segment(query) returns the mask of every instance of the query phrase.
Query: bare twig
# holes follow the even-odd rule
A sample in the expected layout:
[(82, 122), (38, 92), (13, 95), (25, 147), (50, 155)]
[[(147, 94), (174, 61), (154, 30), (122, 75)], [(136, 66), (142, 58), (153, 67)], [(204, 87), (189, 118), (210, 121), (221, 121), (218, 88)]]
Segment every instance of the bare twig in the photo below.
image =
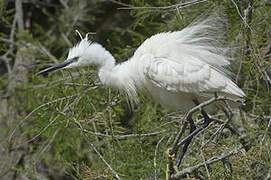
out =
[(70, 47), (74, 46), (73, 45), (69, 39), (68, 38), (66, 34), (62, 33), (61, 34), (61, 35), (65, 41), (68, 46)]
[(271, 126), (271, 118), (270, 118), (267, 126), (265, 132), (261, 141), (261, 145), (262, 145), (267, 134), (269, 129)]
[(11, 53), (13, 51), (15, 43), (14, 40), (15, 29), (17, 21), (17, 17), (15, 16), (13, 20), (11, 30), (10, 32), (9, 39), (5, 40), (6, 39), (2, 39), (2, 41), (10, 43), (9, 48), (4, 55), (1, 56), (0, 59), (4, 59), (2, 60), (4, 61), (8, 71), (8, 73), (9, 77), (12, 71), (10, 63), (11, 58), (8, 57), (9, 53)]
[[(10, 135), (8, 139), (8, 141), (11, 141), (12, 138), (17, 129), (24, 124), (25, 120), (26, 120), (38, 110), (44, 107), (57, 102), (73, 98), (83, 93), (78, 93), (73, 95), (67, 96), (60, 98), (54, 100), (41, 105), (36, 108), (27, 115), (14, 129)], [(83, 92), (86, 92), (97, 88), (100, 86), (94, 86), (90, 88), (88, 88), (88, 89)]]
[(240, 136), (241, 135), (238, 129), (231, 125), (232, 124), (226, 123), (226, 122), (222, 120), (217, 118), (211, 117), (212, 121), (213, 121), (217, 122), (221, 124), (221, 123), (226, 125), (224, 126), (229, 129), (231, 132)]
[(271, 79), (265, 70), (263, 70), (263, 72), (266, 78), (270, 85), (271, 85)]
[(204, 162), (203, 161), (205, 169), (209, 180), (210, 180), (210, 175), (206, 161), (204, 154), (202, 150), (202, 148), (200, 148), (201, 156)]
[(14, 150), (19, 148), (26, 144), (30, 143), (31, 142), (32, 142), (44, 132), (57, 120), (58, 116), (57, 116), (53, 119), (55, 120), (53, 120), (44, 128), (36, 135), (32, 138), (20, 144), (15, 147), (11, 148), (11, 150)]
[[(83, 133), (87, 141), (87, 143), (95, 152), (98, 156), (105, 164), (112, 172), (118, 180), (120, 180), (120, 178), (118, 174), (117, 173), (104, 158), (101, 154), (97, 149), (93, 143), (92, 144), (87, 134), (85, 133)], [(81, 131), (84, 132), (84, 130), (80, 124), (76, 123), (76, 124)]]
[[(183, 119), (184, 119), (186, 122), (188, 118), (192, 116), (192, 114), (206, 106), (215, 102), (216, 101), (229, 101), (238, 103), (242, 103), (242, 101), (237, 99), (234, 99), (222, 96), (216, 96), (212, 98), (206, 101), (205, 101), (197, 106), (196, 106), (189, 111)], [(204, 127), (199, 127), (201, 128), (198, 128), (192, 133), (188, 136), (181, 141), (183, 142), (178, 143), (183, 133), (182, 130), (180, 130), (175, 139), (173, 146), (173, 150), (176, 149), (182, 144), (187, 141), (187, 139), (191, 138), (191, 137), (200, 132), (203, 128)]]
[(79, 86), (88, 87), (91, 85), (87, 84), (83, 84), (73, 83), (65, 83), (62, 85), (71, 86)]
[(205, 147), (208, 143), (212, 141), (214, 138), (215, 137), (221, 132), (222, 132), (222, 131), (226, 126), (227, 125), (229, 124), (232, 119), (233, 115), (232, 111), (228, 103), (226, 102), (225, 102), (229, 110), (230, 111), (226, 112), (226, 114), (228, 117), (228, 119), (221, 125), (219, 129), (218, 128), (214, 134), (212, 134), (212, 135), (206, 143), (201, 146), (201, 149)]
[[(192, 1), (183, 3), (179, 3), (174, 5), (169, 6), (153, 7), (134, 7), (132, 6), (119, 8), (119, 9), (132, 10), (140, 10), (144, 9), (149, 10), (171, 10), (171, 9), (175, 10), (177, 8), (182, 8), (187, 7), (198, 4), (203, 2), (207, 2), (209, 0), (196, 0)], [(124, 5), (127, 6), (127, 4)]]
[(114, 135), (104, 134), (96, 132), (94, 132), (84, 129), (80, 129), (82, 132), (87, 133), (93, 135), (104, 137), (110, 138), (121, 139), (133, 137), (138, 137), (151, 136), (155, 136), (159, 134), (161, 134), (167, 131), (165, 130), (157, 132), (148, 133), (144, 134), (135, 134), (119, 135)]
[(165, 137), (164, 135), (158, 142), (156, 145), (155, 153), (154, 158), (154, 176), (155, 180), (157, 180), (157, 172), (156, 165), (157, 167), (156, 160), (158, 151), (159, 145), (163, 140)]
[(60, 0), (60, 2), (64, 8), (69, 9), (68, 2), (69, 1), (64, 0)]
[(46, 144), (44, 148), (41, 148), (41, 150), (35, 157), (34, 164), (36, 164), (38, 160), (38, 158), (37, 160), (38, 156), (42, 155), (51, 145), (55, 139), (55, 138), (58, 133), (60, 129), (59, 127), (54, 133), (50, 139), (50, 141)]
[(40, 49), (52, 60), (55, 62), (53, 63), (58, 63), (57, 58), (50, 53), (51, 52), (47, 50), (43, 45), (39, 44)]
[(24, 21), (23, 12), (22, 1), (20, 0), (16, 0), (15, 2), (16, 16), (18, 28), (20, 31), (24, 30)]
[(175, 138), (175, 140), (173, 144), (174, 144), (173, 147), (172, 151), (170, 153), (171, 155), (175, 154), (176, 156), (177, 152), (178, 148), (177, 149), (178, 146), (177, 145), (180, 138), (181, 138), (185, 131), (188, 123), (188, 121), (185, 121), (180, 132), (179, 130), (179, 134), (176, 136), (179, 138)]
[(219, 161), (227, 158), (238, 153), (242, 148), (243, 147), (239, 147), (237, 148), (236, 148), (231, 151), (225, 155), (216, 157), (213, 157), (205, 162), (197, 164), (197, 165), (187, 168), (186, 168), (181, 171), (180, 171), (173, 175), (171, 177), (172, 180), (180, 179), (182, 177), (188, 174), (190, 174), (197, 170), (201, 167), (205, 165), (205, 164), (207, 165), (212, 164)]
[(132, 7), (132, 5), (121, 2), (120, 2), (116, 0), (108, 0), (111, 2), (115, 4), (122, 5), (120, 6)]
[(238, 7), (238, 6), (234, 0), (231, 0), (234, 5), (235, 6), (238, 13), (240, 17), (243, 21), (246, 26), (252, 31), (253, 31), (251, 27), (249, 25), (246, 20), (242, 15)]

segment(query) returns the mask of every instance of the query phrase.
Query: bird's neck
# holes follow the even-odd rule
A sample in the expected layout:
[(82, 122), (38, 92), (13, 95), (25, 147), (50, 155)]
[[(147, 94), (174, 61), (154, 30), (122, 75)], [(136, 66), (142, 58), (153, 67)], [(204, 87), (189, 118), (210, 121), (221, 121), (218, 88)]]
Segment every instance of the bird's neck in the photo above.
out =
[(114, 57), (113, 57), (111, 53), (101, 46), (94, 51), (89, 51), (91, 52), (95, 52), (95, 57), (92, 58), (95, 59), (96, 63), (94, 63), (98, 66), (99, 72), (98, 74), (100, 79), (103, 85), (112, 86), (111, 84), (113, 80), (114, 74), (113, 72), (116, 66), (116, 62)]
[(92, 61), (97, 67), (98, 65), (98, 69), (106, 71), (111, 71), (115, 66), (115, 59), (110, 52), (105, 49), (104, 47), (97, 43), (95, 43), (90, 46), (86, 54), (85, 55), (86, 59), (88, 59)]
[(133, 79), (132, 73), (135, 68), (132, 66), (131, 61), (127, 61), (116, 65), (116, 63), (115, 59), (109, 51), (108, 51), (100, 45), (98, 44), (94, 44), (88, 52), (87, 58), (93, 60), (95, 65), (97, 65), (99, 70), (98, 75), (100, 79), (101, 83), (109, 87), (116, 88), (124, 92), (132, 99), (137, 100), (136, 90), (136, 86)]
[(137, 102), (138, 100), (136, 92), (136, 85), (134, 79), (132, 75), (134, 70), (136, 68), (132, 66), (131, 61), (127, 61), (116, 65), (115, 60), (111, 54), (105, 59), (104, 60), (104, 64), (99, 67), (99, 73), (98, 73), (101, 83), (109, 87), (115, 88), (127, 94), (130, 99)]

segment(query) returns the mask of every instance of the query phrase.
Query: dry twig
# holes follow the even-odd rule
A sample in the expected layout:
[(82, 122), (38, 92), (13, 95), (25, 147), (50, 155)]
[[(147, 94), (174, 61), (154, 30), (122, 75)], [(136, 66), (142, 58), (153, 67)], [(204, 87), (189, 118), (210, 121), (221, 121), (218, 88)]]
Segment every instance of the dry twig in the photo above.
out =
[(197, 170), (206, 164), (207, 165), (208, 165), (212, 164), (221, 160), (223, 160), (229, 157), (238, 153), (242, 148), (243, 147), (240, 147), (236, 148), (232, 150), (228, 153), (226, 155), (215, 157), (213, 157), (206, 161), (207, 162), (200, 163), (194, 166), (187, 168), (183, 169), (183, 170), (176, 173), (171, 176), (171, 180), (176, 180), (181, 178), (188, 174), (190, 174)]
[(159, 145), (163, 140), (165, 137), (164, 135), (158, 142), (156, 145), (155, 153), (154, 158), (154, 179), (157, 180), (157, 170), (156, 166), (157, 166), (156, 162), (157, 154), (159, 146)]

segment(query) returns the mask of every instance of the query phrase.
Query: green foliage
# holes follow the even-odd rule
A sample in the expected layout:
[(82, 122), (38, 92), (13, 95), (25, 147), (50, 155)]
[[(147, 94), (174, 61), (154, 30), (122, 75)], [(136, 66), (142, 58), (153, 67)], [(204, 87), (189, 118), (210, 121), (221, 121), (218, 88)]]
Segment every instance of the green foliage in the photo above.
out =
[[(189, 177), (197, 177), (201, 175), (210, 179), (243, 179), (260, 179), (270, 173), (271, 155), (269, 150), (271, 146), (270, 129), (268, 121), (271, 105), (270, 84), (264, 72), (270, 73), (270, 55), (267, 51), (270, 40), (270, 33), (271, 11), (264, 1), (256, 1), (252, 3), (253, 15), (248, 22), (249, 27), (245, 24), (231, 1), (207, 2), (183, 8), (178, 11), (174, 8), (170, 9), (146, 9), (150, 7), (165, 7), (181, 2), (176, 0), (169, 1), (165, 0), (154, 1), (134, 0), (128, 2), (133, 6), (146, 8), (129, 10), (116, 10), (119, 6), (109, 2), (72, 0), (68, 4), (68, 9), (56, 3), (54, 7), (42, 6), (35, 10), (34, 14), (31, 18), (31, 26), (19, 34), (15, 28), (16, 38), (15, 49), (9, 55), (13, 60), (10, 65), (14, 64), (16, 52), (20, 50), (23, 54), (23, 58), (32, 65), (28, 75), (28, 82), (16, 89), (15, 93), (11, 94), (17, 101), (13, 104), (19, 111), (19, 116), (15, 124), (8, 127), (8, 137), (16, 130), (14, 135), (4, 142), (13, 148), (26, 148), (27, 159), (30, 163), (26, 166), (15, 167), (20, 173), (32, 179), (38, 178), (34, 174), (49, 169), (47, 175), (55, 171), (64, 176), (68, 176), (74, 179), (114, 179), (113, 174), (88, 143), (93, 143), (103, 157), (123, 179), (154, 179), (154, 156), (156, 156), (156, 170), (158, 179), (165, 179), (168, 158), (165, 152), (171, 147), (179, 126), (184, 124), (180, 120), (184, 114), (171, 114), (145, 97), (140, 97), (141, 104), (132, 114), (128, 105), (126, 96), (117, 91), (100, 86), (94, 68), (77, 69), (70, 71), (62, 71), (43, 76), (34, 76), (43, 66), (63, 60), (67, 55), (69, 47), (80, 40), (73, 30), (78, 29), (83, 35), (87, 32), (98, 32), (90, 38), (101, 43), (121, 62), (131, 57), (134, 51), (145, 39), (159, 32), (179, 30), (191, 23), (202, 14), (206, 16), (216, 9), (223, 9), (225, 16), (228, 20), (226, 33), (230, 46), (237, 50), (233, 56), (237, 58), (232, 67), (233, 71), (238, 73), (238, 83), (246, 93), (246, 105), (243, 114), (236, 113), (231, 124), (245, 132), (253, 142), (252, 148), (247, 152), (241, 152), (223, 161), (208, 166), (208, 173), (204, 166)], [(227, 128), (201, 150), (202, 144), (212, 137), (214, 130), (219, 128), (220, 124), (214, 123), (194, 140), (181, 168), (189, 167), (203, 162), (202, 153), (206, 160), (230, 151), (239, 143), (240, 136), (230, 132)], [(15, 11), (13, 7), (8, 9), (4, 1), (0, 0), (1, 24), (6, 30), (0, 33), (0, 38), (8, 39)], [(4, 95), (7, 90), (9, 75), (6, 69), (1, 68), (0, 89)], [(5, 53), (9, 48), (10, 43), (0, 43), (0, 52)], [(236, 1), (242, 14), (248, 4)], [(159, 131), (158, 135), (143, 135)], [(222, 114), (221, 119), (226, 120), (225, 115), (221, 112), (217, 112)], [(91, 133), (82, 132), (81, 128)], [(127, 137), (128, 133), (135, 136)], [(115, 8), (108, 9), (109, 5)]]

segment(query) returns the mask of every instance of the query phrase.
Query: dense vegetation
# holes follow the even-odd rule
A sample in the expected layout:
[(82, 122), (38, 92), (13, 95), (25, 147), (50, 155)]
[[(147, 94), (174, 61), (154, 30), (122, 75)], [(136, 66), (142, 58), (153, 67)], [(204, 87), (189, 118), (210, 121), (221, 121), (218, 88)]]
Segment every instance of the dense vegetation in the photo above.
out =
[[(0, 179), (115, 179), (117, 174), (121, 179), (165, 179), (168, 173), (167, 165), (171, 163), (167, 151), (172, 145), (177, 132), (184, 123), (182, 119), (186, 114), (169, 112), (160, 106), (153, 103), (145, 97), (140, 97), (140, 103), (134, 107), (130, 106), (125, 95), (121, 94), (116, 90), (101, 86), (97, 77), (95, 68), (89, 67), (80, 69), (59, 71), (43, 76), (35, 76), (36, 72), (50, 65), (64, 60), (70, 47), (81, 39), (74, 33), (77, 28), (81, 33), (94, 32), (90, 39), (101, 44), (114, 55), (119, 63), (132, 56), (136, 48), (147, 38), (159, 32), (180, 30), (201, 16), (206, 16), (217, 10), (227, 19), (225, 31), (226, 46), (231, 48), (233, 79), (245, 92), (246, 105), (239, 110), (225, 109), (212, 116), (216, 120), (193, 140), (182, 164), (178, 171), (203, 163), (201, 167), (195, 169), (182, 177), (201, 179), (271, 179), (271, 97), (270, 93), (271, 81), (270, 59), (271, 51), (271, 2), (264, 0), (223, 0), (217, 1), (197, 0), (193, 1), (163, 0), (152, 1), (136, 0), (119, 1), (111, 0), (43, 0), (32, 1), (22, 0), (0, 0), (0, 66)], [(194, 115), (198, 125), (202, 120), (202, 116)], [(221, 160), (208, 164), (210, 159), (220, 158)]]

